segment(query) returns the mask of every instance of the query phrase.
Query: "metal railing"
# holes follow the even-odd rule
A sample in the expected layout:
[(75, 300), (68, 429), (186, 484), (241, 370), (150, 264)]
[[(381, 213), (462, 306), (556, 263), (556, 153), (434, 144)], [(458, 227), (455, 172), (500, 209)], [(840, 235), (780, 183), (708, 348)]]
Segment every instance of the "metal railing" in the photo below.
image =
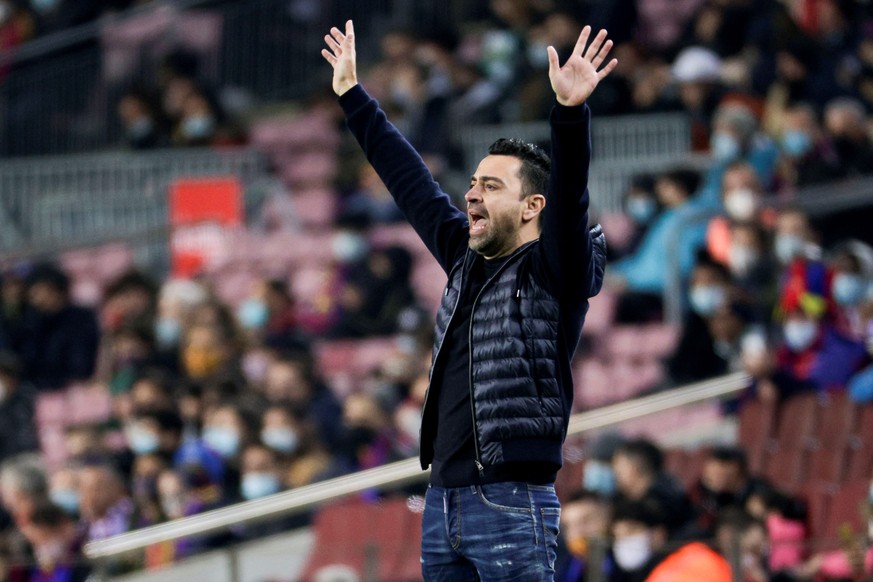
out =
[[(686, 115), (677, 113), (657, 115), (634, 115), (615, 117), (593, 117), (592, 122), (592, 159), (589, 178), (589, 188), (597, 211), (621, 211), (621, 196), (637, 174), (661, 171), (688, 156), (691, 151), (690, 122)], [(453, 133), (464, 154), (467, 168), (475, 168), (491, 143), (502, 137), (511, 137), (546, 146), (550, 139), (550, 127), (548, 122), (529, 122), (455, 128)]]
[[(289, 491), (157, 525), (87, 544), (84, 549), (86, 556), (96, 560), (103, 560), (143, 549), (154, 544), (220, 531), (242, 524), (299, 513), (349, 495), (376, 488), (394, 487), (425, 479), (428, 473), (421, 471), (417, 457), (405, 460), (345, 476), (316, 483)], [(577, 414), (570, 419), (568, 436), (603, 428), (622, 421), (647, 415), (685, 405), (733, 394), (747, 387), (750, 378), (742, 373), (736, 373), (672, 390)]]
[(229, 149), (190, 149), (149, 152), (126, 152), (44, 157), (0, 161), (0, 248), (5, 254), (32, 253), (61, 244), (67, 249), (145, 233), (157, 233), (168, 224), (167, 209), (168, 187), (173, 180), (185, 177), (232, 175), (249, 185), (267, 176), (265, 160), (258, 150), (246, 148)]
[(375, 59), (379, 53), (377, 32), (425, 21), (446, 25), (455, 20), (461, 1), (395, 2), (388, 0), (353, 0), (339, 4), (295, 2), (284, 0), (243, 0), (232, 2), (213, 0), (175, 0), (148, 4), (36, 40), (0, 53), (0, 156), (8, 157), (94, 150), (118, 145), (124, 140), (116, 109), (120, 96), (131, 85), (157, 86), (161, 60), (172, 51), (183, 50), (196, 56), (199, 63), (198, 80), (215, 89), (229, 88), (246, 93), (256, 101), (306, 98), (321, 87), (329, 87), (330, 72), (320, 55), (324, 31), (347, 18), (356, 18), (362, 41), (361, 57)]

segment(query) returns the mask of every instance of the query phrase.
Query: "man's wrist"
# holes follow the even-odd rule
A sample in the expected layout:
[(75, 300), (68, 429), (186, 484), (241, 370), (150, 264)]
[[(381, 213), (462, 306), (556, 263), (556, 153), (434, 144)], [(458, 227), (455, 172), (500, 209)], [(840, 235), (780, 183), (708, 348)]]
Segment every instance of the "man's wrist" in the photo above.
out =
[(344, 85), (337, 93), (338, 97), (341, 97), (358, 84), (357, 80), (354, 80), (354, 81)]

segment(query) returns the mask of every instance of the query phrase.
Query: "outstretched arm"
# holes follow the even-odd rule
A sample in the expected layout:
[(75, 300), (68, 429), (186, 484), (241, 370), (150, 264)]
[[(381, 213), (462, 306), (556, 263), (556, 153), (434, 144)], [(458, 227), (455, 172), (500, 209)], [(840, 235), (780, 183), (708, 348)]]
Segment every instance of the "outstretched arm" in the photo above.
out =
[(467, 248), (468, 226), (466, 215), (453, 206), (449, 197), (442, 191), (419, 155), (390, 122), (375, 100), (369, 97), (357, 81), (354, 29), (352, 22), (347, 21), (344, 33), (334, 26), (325, 38), (327, 46), (321, 54), (333, 68), (333, 88), (345, 113), (348, 125), (370, 162), (421, 239), (443, 268), (448, 272), (460, 252)]
[(551, 115), (551, 155), (552, 161), (550, 183), (546, 206), (543, 211), (543, 228), (540, 241), (545, 264), (550, 278), (559, 282), (563, 290), (588, 292), (593, 275), (592, 252), (592, 241), (588, 231), (589, 194), (587, 188), (591, 152), (590, 133), (590, 111), (585, 102), (603, 78), (610, 74), (618, 62), (614, 58), (601, 68), (613, 44), (607, 37), (607, 31), (601, 30), (589, 44), (591, 28), (587, 25), (581, 32), (572, 54), (564, 65), (560, 65), (557, 51), (552, 47), (548, 47), (550, 81), (557, 101)]

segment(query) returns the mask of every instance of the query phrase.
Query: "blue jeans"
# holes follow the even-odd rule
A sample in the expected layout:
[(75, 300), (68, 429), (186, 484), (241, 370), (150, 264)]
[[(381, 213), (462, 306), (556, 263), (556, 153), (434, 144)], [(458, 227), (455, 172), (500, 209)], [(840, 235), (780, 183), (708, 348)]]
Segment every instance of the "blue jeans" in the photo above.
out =
[(450, 582), (475, 581), (496, 582), (512, 580), (534, 582), (553, 581), (560, 513), (560, 505), (553, 485), (540, 486), (517, 482), (508, 482), (459, 488), (442, 488), (428, 485), (422, 528), (422, 571), (425, 582)]

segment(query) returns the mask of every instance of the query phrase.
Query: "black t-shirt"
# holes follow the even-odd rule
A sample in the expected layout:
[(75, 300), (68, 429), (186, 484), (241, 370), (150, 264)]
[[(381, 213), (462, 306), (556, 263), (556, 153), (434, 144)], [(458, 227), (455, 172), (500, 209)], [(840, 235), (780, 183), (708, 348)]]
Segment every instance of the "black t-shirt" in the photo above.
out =
[(434, 372), (431, 389), (435, 391), (437, 406), (437, 424), (433, 443), (434, 453), (430, 482), (437, 487), (461, 487), (476, 484), (516, 481), (538, 484), (553, 483), (556, 474), (553, 464), (509, 463), (486, 468), (481, 475), (475, 463), (475, 448), (473, 424), (473, 410), (471, 400), (469, 348), (470, 320), (474, 302), (485, 283), (501, 269), (508, 257), (490, 260), (476, 260), (465, 282), (454, 319), (446, 334), (442, 349), (446, 352), (442, 357), (442, 363)]

